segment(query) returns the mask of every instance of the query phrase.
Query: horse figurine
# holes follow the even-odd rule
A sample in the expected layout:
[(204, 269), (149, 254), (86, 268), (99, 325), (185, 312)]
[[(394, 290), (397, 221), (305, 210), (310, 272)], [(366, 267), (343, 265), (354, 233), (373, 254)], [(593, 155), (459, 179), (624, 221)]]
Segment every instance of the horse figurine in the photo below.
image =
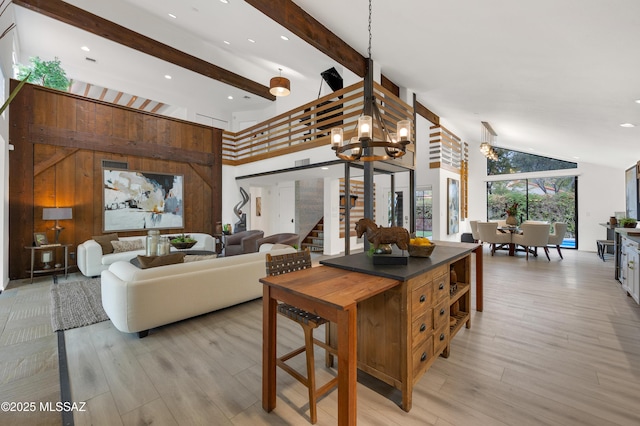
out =
[(370, 218), (361, 218), (356, 224), (355, 228), (358, 238), (361, 238), (365, 232), (367, 235), (367, 240), (377, 249), (380, 244), (395, 244), (402, 250), (407, 250), (409, 246), (410, 238), (409, 232), (405, 229), (401, 227), (378, 227)]

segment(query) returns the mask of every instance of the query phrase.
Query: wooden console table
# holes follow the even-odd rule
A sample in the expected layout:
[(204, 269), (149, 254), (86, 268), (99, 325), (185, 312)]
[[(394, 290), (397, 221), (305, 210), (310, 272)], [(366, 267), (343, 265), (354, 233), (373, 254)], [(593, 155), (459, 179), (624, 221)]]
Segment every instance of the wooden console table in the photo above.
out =
[[(338, 423), (343, 426), (356, 424), (356, 372), (358, 368), (402, 391), (402, 408), (407, 411), (411, 410), (413, 386), (439, 355), (448, 356), (451, 338), (464, 326), (470, 328), (471, 272), (471, 253), (475, 251), (481, 262), (482, 253), (477, 254), (479, 244), (465, 243), (442, 243), (429, 258), (409, 258), (409, 265), (373, 265), (371, 258), (362, 253), (322, 261), (322, 266), (261, 279), (264, 286), (263, 309), (263, 410), (270, 412), (276, 407), (276, 309), (278, 300), (315, 313), (331, 321), (330, 344), (337, 344), (338, 356)], [(451, 267), (455, 270), (458, 277), (458, 291), (450, 296), (449, 281)], [(448, 323), (453, 304), (460, 306), (455, 325)], [(482, 276), (482, 263), (475, 277)]]
[[(30, 250), (30, 280), (32, 284), (34, 274), (39, 274), (63, 271), (66, 279), (68, 275), (68, 270), (69, 248), (73, 244), (51, 244), (53, 245), (37, 246), (25, 246), (25, 249)], [(55, 253), (58, 248), (64, 248), (64, 265), (56, 268), (55, 266), (48, 268), (35, 269), (35, 253), (39, 251), (43, 252), (46, 251), (51, 251)], [(53, 278), (54, 282), (57, 282), (57, 276), (54, 274)]]

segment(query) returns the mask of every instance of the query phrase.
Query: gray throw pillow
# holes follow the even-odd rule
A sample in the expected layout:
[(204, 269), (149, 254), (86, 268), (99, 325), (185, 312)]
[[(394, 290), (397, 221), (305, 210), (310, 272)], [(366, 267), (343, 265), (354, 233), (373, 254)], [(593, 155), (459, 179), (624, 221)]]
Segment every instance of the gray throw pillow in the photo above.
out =
[(116, 241), (111, 241), (114, 250), (113, 251), (114, 253), (118, 253), (145, 249), (144, 243), (142, 239), (136, 239), (132, 240)]

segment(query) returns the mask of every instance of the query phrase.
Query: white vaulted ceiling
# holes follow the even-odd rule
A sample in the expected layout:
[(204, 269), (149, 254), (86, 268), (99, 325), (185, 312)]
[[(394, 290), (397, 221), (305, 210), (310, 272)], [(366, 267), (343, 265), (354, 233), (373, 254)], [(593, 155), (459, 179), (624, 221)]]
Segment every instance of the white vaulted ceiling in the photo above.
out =
[[(475, 147), (480, 138), (480, 121), (488, 121), (496, 131), (498, 146), (564, 159), (626, 168), (640, 159), (640, 102), (640, 29), (640, 0), (541, 0), (534, 2), (499, 0), (465, 1), (405, 0), (387, 1), (373, 0), (372, 56), (384, 75), (398, 85), (416, 93), (418, 101), (441, 117), (442, 124)], [(320, 72), (333, 66), (346, 73), (339, 65), (243, 1), (231, 0), (226, 5), (219, 0), (74, 0), (69, 3), (264, 85), (282, 68), (301, 104), (317, 97)], [(197, 109), (223, 113), (270, 108), (271, 102), (89, 34), (14, 5), (22, 62), (35, 55), (45, 58), (59, 57), (70, 78), (176, 106), (195, 104)], [(294, 0), (296, 4), (366, 57), (368, 0)], [(638, 127), (622, 128), (620, 123), (633, 123)], [(89, 54), (79, 48), (91, 44)], [(97, 62), (87, 62), (86, 57), (93, 57)]]

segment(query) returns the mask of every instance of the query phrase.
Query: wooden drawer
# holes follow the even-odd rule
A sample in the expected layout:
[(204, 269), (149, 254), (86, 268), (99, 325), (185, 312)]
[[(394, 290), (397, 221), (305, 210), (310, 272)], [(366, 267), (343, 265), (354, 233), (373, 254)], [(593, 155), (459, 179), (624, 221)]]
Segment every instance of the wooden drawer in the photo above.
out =
[(439, 303), (444, 300), (448, 300), (450, 292), (449, 289), (449, 274), (441, 275), (434, 278), (433, 285), (433, 298), (435, 304)]
[(449, 337), (449, 325), (448, 323), (435, 330), (433, 337), (433, 352), (436, 356), (440, 354), (445, 348), (448, 343)]
[(412, 353), (413, 367), (412, 376), (414, 378), (426, 370), (426, 368), (430, 365), (433, 358), (433, 337), (431, 334), (428, 339), (427, 339), (420, 345), (415, 348)]
[(449, 305), (449, 301), (448, 299), (439, 303), (433, 310), (433, 325), (434, 329), (440, 329), (444, 325), (449, 323), (449, 311), (450, 313)]
[(427, 310), (433, 306), (433, 299), (432, 284), (433, 283), (429, 282), (414, 289), (411, 294), (411, 318), (412, 322), (417, 320), (420, 317), (424, 315)]
[(425, 314), (417, 318), (412, 324), (412, 349), (415, 350), (419, 346), (423, 344), (426, 339), (430, 338), (433, 334), (433, 317), (432, 310), (429, 308)]

